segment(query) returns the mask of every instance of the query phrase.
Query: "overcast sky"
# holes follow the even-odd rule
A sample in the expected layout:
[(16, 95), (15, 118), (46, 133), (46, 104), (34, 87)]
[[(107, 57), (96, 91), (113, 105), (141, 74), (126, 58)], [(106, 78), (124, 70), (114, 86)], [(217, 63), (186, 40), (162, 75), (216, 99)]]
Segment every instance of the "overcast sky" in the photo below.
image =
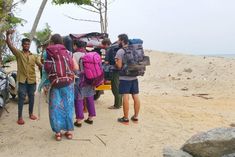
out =
[[(235, 54), (235, 16), (235, 0), (115, 0), (109, 7), (109, 24), (108, 31), (112, 41), (116, 40), (118, 34), (123, 33), (127, 33), (130, 38), (142, 38), (144, 41), (144, 47), (147, 49), (194, 54)], [(38, 29), (42, 29), (45, 25), (45, 22), (49, 24), (54, 33), (59, 33), (63, 35), (71, 33), (82, 33), (100, 31), (99, 23), (91, 23), (72, 20), (64, 16), (64, 14), (77, 18), (81, 18), (97, 20), (98, 16), (92, 13), (84, 11), (73, 5), (66, 5), (56, 6), (51, 4), (51, 0), (49, 0), (41, 18)], [(27, 20), (27, 23), (19, 29), (21, 33), (30, 31), (35, 17), (42, 0), (28, 0), (25, 5), (20, 5), (17, 11), (17, 15)]]

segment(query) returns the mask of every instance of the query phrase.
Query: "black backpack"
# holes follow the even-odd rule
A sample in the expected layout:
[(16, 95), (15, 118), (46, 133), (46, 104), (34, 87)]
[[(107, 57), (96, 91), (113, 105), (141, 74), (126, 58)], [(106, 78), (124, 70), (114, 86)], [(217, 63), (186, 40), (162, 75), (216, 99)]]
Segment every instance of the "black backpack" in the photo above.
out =
[(120, 48), (118, 44), (116, 43), (112, 44), (107, 50), (107, 53), (105, 57), (105, 61), (108, 61), (110, 65), (115, 65), (115, 57), (117, 52)]
[(123, 64), (122, 70), (120, 72), (120, 76), (142, 76), (145, 74), (146, 66), (151, 64), (150, 63), (149, 57), (144, 55), (143, 42), (141, 39), (131, 39), (133, 40), (129, 40), (129, 43), (128, 48), (124, 48), (122, 49), (126, 52), (125, 53), (122, 60)]

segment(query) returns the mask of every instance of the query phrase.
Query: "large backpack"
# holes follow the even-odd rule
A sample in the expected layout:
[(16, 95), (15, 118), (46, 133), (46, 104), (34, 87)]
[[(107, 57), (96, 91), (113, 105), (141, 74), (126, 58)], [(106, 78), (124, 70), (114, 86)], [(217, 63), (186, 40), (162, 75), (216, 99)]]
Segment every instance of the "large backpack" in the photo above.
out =
[(74, 81), (73, 64), (73, 60), (71, 54), (70, 56), (70, 52), (62, 45), (58, 44), (57, 45), (53, 45), (49, 46), (48, 47), (46, 50), (47, 54), (47, 58), (44, 64), (45, 71), (48, 73), (49, 80), (51, 84), (52, 87), (60, 88), (69, 85)]
[(115, 65), (115, 57), (117, 52), (120, 48), (118, 44), (119, 43), (113, 43), (107, 50), (107, 54), (105, 58), (105, 61), (108, 61), (110, 65)]
[(124, 52), (125, 51), (122, 62), (123, 62), (123, 66), (121, 71), (120, 72), (120, 76), (142, 76), (145, 74), (146, 66), (151, 64), (150, 63), (149, 57), (144, 55), (143, 45), (143, 41), (140, 39), (130, 39), (129, 42), (128, 48), (123, 48)]
[(100, 56), (97, 52), (88, 52), (90, 53), (86, 53), (83, 57), (82, 55), (81, 60), (83, 67), (83, 69), (80, 69), (84, 72), (85, 78), (86, 83), (95, 87), (96, 87), (102, 84), (104, 80), (104, 74), (102, 66), (102, 60)]

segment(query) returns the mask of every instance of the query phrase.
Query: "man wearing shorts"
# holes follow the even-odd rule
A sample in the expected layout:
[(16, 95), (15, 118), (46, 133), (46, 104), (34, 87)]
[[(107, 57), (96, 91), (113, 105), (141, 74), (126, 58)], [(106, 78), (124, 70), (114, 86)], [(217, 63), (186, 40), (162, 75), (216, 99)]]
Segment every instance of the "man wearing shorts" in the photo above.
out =
[[(131, 95), (134, 102), (134, 114), (131, 118), (132, 121), (137, 122), (138, 120), (138, 116), (140, 108), (140, 103), (138, 93), (139, 95), (139, 90), (138, 81), (137, 77), (127, 76), (120, 76), (119, 78), (120, 82), (119, 87), (119, 93), (123, 95), (123, 108), (124, 116), (120, 118), (118, 118), (118, 122), (123, 123), (128, 123), (129, 121), (129, 96)], [(128, 36), (125, 34), (120, 34), (118, 37), (118, 42), (121, 48), (118, 51), (115, 58), (116, 66), (117, 68), (121, 70), (123, 66), (123, 61), (125, 52), (124, 48), (128, 48)]]

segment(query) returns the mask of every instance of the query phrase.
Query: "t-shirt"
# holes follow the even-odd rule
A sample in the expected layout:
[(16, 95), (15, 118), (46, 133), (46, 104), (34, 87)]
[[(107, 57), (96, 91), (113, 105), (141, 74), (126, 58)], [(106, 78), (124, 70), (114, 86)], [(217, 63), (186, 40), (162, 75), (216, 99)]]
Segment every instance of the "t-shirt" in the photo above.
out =
[[(116, 54), (115, 58), (118, 59), (123, 60), (123, 59), (125, 52), (123, 49), (119, 49)], [(119, 76), (119, 80), (136, 80), (137, 78), (138, 77), (128, 76)]]

